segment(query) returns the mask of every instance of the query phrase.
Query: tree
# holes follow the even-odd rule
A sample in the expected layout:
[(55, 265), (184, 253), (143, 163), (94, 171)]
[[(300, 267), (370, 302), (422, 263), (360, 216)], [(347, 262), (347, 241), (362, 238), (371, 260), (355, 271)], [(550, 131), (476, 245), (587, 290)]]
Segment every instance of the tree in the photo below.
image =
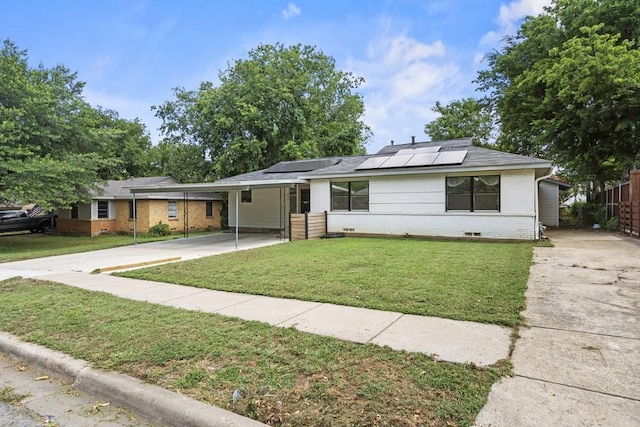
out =
[[(90, 201), (92, 191), (100, 180), (127, 175), (129, 170), (141, 171), (145, 167), (129, 156), (140, 156), (149, 141), (141, 124), (118, 119), (115, 113), (93, 108), (82, 99), (83, 83), (77, 80), (77, 75), (61, 65), (48, 69), (41, 65), (35, 68), (29, 67), (27, 54), (10, 41), (5, 40), (0, 55), (0, 203), (38, 203), (42, 208), (69, 207), (76, 203)], [(131, 151), (130, 141), (141, 149)]]
[(364, 153), (364, 145), (371, 132), (361, 119), (365, 108), (360, 95), (352, 93), (364, 80), (336, 69), (334, 59), (318, 51), (314, 47), (297, 45), (288, 47), (278, 44), (260, 46), (250, 51), (247, 59), (237, 60), (225, 70), (219, 73), (220, 85), (215, 87), (211, 82), (203, 82), (195, 92), (179, 88), (174, 90), (175, 99), (155, 108), (157, 116), (163, 120), (161, 130), (170, 140), (184, 142), (201, 146), (205, 154), (211, 158), (214, 178), (220, 178), (264, 168), (280, 161), (326, 156)]
[(433, 121), (426, 124), (424, 129), (426, 134), (430, 136), (432, 140), (444, 140), (471, 137), (474, 145), (486, 145), (490, 143), (491, 135), (493, 127), (493, 121), (490, 112), (479, 100), (470, 97), (452, 101), (448, 104), (443, 106), (438, 100), (432, 110), (441, 115)]
[(154, 175), (169, 175), (183, 183), (204, 182), (211, 181), (211, 162), (206, 157), (201, 146), (192, 144), (186, 144), (169, 140), (163, 140), (157, 145), (151, 148), (149, 156)]
[(478, 77), (479, 88), (487, 94), (486, 100), (498, 116), (501, 133), (497, 143), (504, 149), (521, 154), (548, 157), (576, 179), (595, 181), (601, 188), (606, 181), (619, 179), (625, 170), (637, 163), (640, 150), (640, 137), (638, 123), (640, 115), (639, 49), (640, 33), (640, 0), (555, 0), (543, 15), (526, 19), (516, 36), (508, 38), (504, 48), (488, 55), (489, 69), (481, 72)]

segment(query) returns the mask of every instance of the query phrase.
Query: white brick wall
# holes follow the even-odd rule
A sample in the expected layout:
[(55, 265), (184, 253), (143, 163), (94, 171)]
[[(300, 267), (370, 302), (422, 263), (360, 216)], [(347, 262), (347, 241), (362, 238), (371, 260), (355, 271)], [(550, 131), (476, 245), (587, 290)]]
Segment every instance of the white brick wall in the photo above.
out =
[(329, 180), (314, 181), (311, 186), (313, 211), (327, 210), (329, 214), (328, 219), (328, 228), (330, 232), (348, 232), (377, 234), (458, 237), (470, 236), (500, 239), (517, 239), (534, 240), (535, 219), (534, 188), (535, 182), (533, 170), (501, 172), (501, 212), (493, 213), (481, 212), (446, 212), (445, 199), (445, 175), (424, 175), (393, 177), (373, 177), (369, 179), (370, 203), (368, 212), (330, 212), (330, 199)]

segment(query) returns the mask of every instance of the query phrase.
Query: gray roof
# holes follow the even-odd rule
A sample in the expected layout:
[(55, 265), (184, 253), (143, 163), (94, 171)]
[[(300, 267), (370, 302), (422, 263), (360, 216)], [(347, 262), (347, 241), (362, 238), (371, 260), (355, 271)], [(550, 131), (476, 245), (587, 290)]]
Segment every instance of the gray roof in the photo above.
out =
[[(467, 169), (477, 169), (492, 170), (524, 168), (546, 170), (551, 167), (551, 162), (546, 160), (513, 154), (491, 149), (474, 146), (471, 139), (459, 139), (457, 140), (423, 142), (404, 144), (388, 145), (381, 149), (378, 153), (370, 155), (335, 157), (326, 158), (327, 162), (322, 162), (317, 164), (327, 166), (307, 171), (295, 171), (295, 162), (282, 162), (278, 164), (285, 167), (275, 167), (239, 175), (223, 179), (215, 182), (222, 184), (229, 184), (250, 181), (260, 181), (283, 180), (298, 178), (309, 179), (324, 177), (351, 175), (368, 176), (413, 173), (436, 173), (445, 171), (449, 172), (453, 170), (460, 171)], [(468, 151), (461, 164), (418, 167), (407, 167), (387, 169), (355, 170), (356, 168), (369, 158), (392, 155), (403, 149), (427, 147), (440, 147), (440, 152), (451, 151)], [(277, 172), (282, 170), (294, 170), (290, 172)]]
[[(158, 176), (154, 177), (138, 177), (125, 180), (109, 180), (100, 185), (101, 191), (93, 193), (95, 199), (130, 199), (134, 198), (129, 188), (134, 187), (158, 186), (179, 184), (177, 180), (169, 176)], [(184, 196), (182, 192), (169, 192), (136, 193), (136, 199), (182, 199)], [(194, 192), (188, 194), (188, 200), (224, 200), (219, 194), (211, 192)]]

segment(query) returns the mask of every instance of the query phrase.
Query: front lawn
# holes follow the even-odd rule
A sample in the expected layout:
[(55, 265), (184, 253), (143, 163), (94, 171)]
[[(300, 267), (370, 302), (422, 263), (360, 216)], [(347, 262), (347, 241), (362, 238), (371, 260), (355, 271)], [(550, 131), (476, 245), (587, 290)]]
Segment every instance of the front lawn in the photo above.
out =
[[(276, 426), (470, 426), (486, 401), (491, 385), (511, 370), (507, 361), (481, 370), (472, 366), (435, 361), (426, 355), (401, 352), (373, 345), (362, 345), (304, 333), (291, 328), (275, 328), (265, 324), (135, 301), (47, 282), (24, 279), (10, 279), (0, 283), (0, 328), (19, 337), (91, 362), (95, 367), (118, 371)], [(317, 243), (279, 246), (314, 251)], [(242, 395), (234, 405), (231, 398), (236, 389)], [(257, 251), (250, 258), (259, 258), (270, 252)]]
[[(97, 250), (106, 249), (133, 244), (133, 235), (109, 235), (90, 237), (21, 233), (19, 234), (0, 234), (0, 263), (45, 257)], [(137, 236), (137, 243), (143, 243), (180, 238), (182, 238), (182, 234), (167, 236), (151, 236), (144, 234)], [(196, 233), (189, 233), (195, 236)]]
[(524, 309), (524, 295), (532, 253), (532, 243), (514, 243), (374, 238), (345, 238), (294, 242), (120, 273), (121, 276), (220, 290), (331, 303), (407, 313), (514, 326), (521, 322), (520, 312)]

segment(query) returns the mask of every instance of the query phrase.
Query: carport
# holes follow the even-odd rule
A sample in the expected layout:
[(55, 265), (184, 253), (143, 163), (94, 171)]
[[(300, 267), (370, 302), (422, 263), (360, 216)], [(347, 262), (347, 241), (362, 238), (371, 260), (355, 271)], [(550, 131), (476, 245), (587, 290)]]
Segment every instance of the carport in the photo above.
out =
[(194, 192), (235, 192), (235, 243), (236, 249), (238, 248), (240, 216), (239, 213), (240, 195), (242, 191), (247, 191), (257, 189), (280, 189), (280, 238), (286, 238), (288, 223), (287, 200), (290, 189), (294, 188), (298, 185), (303, 184), (308, 184), (308, 181), (301, 179), (293, 178), (291, 179), (286, 179), (263, 181), (244, 181), (217, 183), (161, 184), (151, 186), (129, 187), (130, 192), (133, 194), (133, 206), (134, 244), (136, 243), (137, 237), (136, 217), (135, 213), (136, 201), (136, 194), (145, 193), (181, 192), (188, 205), (188, 194)]

